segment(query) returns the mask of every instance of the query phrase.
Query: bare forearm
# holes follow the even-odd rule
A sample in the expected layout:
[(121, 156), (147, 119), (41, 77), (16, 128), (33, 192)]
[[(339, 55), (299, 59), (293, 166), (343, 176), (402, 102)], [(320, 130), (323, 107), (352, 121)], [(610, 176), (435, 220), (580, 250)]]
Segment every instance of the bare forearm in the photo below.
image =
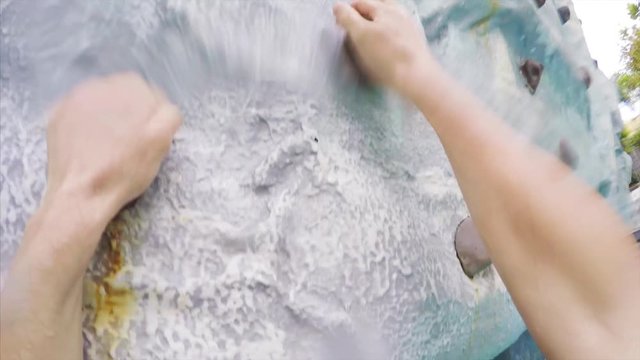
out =
[[(46, 196), (41, 207), (28, 224), (23, 241), (13, 262), (4, 288), (1, 295), (0, 322), (2, 331), (1, 354), (3, 359), (82, 359), (81, 319), (82, 313), (82, 281), (84, 272), (108, 218), (105, 214), (100, 221), (95, 216), (102, 211), (91, 202), (78, 199), (73, 199), (74, 195), (60, 196), (56, 193)], [(80, 211), (91, 211), (91, 215)]]
[(137, 75), (129, 73), (92, 80), (78, 86), (54, 108), (47, 130), (48, 168), (48, 190), (41, 207), (31, 220), (9, 273), (1, 295), (0, 322), (0, 359), (82, 359), (81, 314), (83, 276), (106, 225), (121, 207), (141, 195), (156, 176), (162, 160), (169, 150), (172, 139), (182, 120), (178, 109), (167, 101), (163, 93), (152, 88)]
[[(549, 154), (529, 143), (443, 72), (439, 71), (414, 78), (413, 99), (429, 120), (441, 139), (455, 172), (466, 201), (494, 262), (529, 327), (550, 356), (576, 356), (576, 343), (569, 343), (565, 349), (560, 341), (568, 332), (585, 344), (582, 349), (589, 357), (598, 355), (589, 346), (599, 346), (603, 354), (612, 355), (600, 346), (605, 339), (615, 338), (611, 344), (621, 341), (632, 345), (630, 334), (639, 335), (635, 325), (640, 321), (638, 309), (629, 299), (640, 299), (640, 263), (637, 249), (628, 235), (628, 229), (599, 195), (571, 173), (569, 169)], [(594, 343), (591, 338), (601, 335), (600, 342)]]
[(497, 268), (531, 331), (548, 356), (562, 358), (640, 358), (639, 339), (640, 308), (633, 302), (640, 298), (640, 264), (639, 255), (624, 224), (599, 196), (583, 182), (573, 176), (568, 168), (518, 135), (443, 71), (431, 55), (421, 26), (415, 22), (406, 10), (393, 1), (354, 0), (350, 6), (338, 1), (334, 7), (337, 23), (347, 32), (356, 61), (370, 78), (397, 91), (411, 100), (421, 109), (440, 137), (452, 165), (468, 206)]

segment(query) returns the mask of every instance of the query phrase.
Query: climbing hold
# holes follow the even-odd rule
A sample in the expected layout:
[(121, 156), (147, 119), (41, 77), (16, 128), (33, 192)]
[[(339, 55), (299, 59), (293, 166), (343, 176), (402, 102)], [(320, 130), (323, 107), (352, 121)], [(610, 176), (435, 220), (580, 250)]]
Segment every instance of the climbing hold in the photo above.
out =
[(622, 120), (620, 112), (617, 110), (615, 110), (611, 112), (611, 123), (614, 128), (618, 129), (622, 129), (623, 125), (623, 120)]
[(598, 192), (604, 197), (608, 197), (611, 191), (612, 184), (610, 180), (605, 180), (601, 182), (600, 183), (598, 187)]
[(560, 17), (562, 24), (565, 24), (570, 20), (571, 16), (571, 12), (569, 8), (570, 7), (564, 6), (559, 8), (558, 9), (558, 13)]
[(457, 256), (460, 262), (464, 272), (469, 278), (473, 278), (477, 274), (492, 264), (487, 250), (472, 220), (469, 216), (458, 225), (455, 236), (454, 244)]
[(531, 94), (535, 94), (541, 79), (544, 68), (543, 65), (533, 60), (527, 60), (521, 65), (520, 70), (522, 74), (525, 78), (527, 82), (527, 86)]
[(540, 8), (545, 5), (546, 1), (547, 0), (535, 0), (536, 4), (538, 7), (539, 8)]
[(558, 156), (561, 161), (565, 164), (572, 169), (576, 169), (578, 162), (578, 156), (574, 150), (566, 139), (562, 139), (559, 144), (558, 149)]
[(591, 76), (589, 72), (586, 68), (582, 67), (579, 71), (580, 71), (582, 80), (588, 90), (590, 88), (592, 81), (592, 80)]

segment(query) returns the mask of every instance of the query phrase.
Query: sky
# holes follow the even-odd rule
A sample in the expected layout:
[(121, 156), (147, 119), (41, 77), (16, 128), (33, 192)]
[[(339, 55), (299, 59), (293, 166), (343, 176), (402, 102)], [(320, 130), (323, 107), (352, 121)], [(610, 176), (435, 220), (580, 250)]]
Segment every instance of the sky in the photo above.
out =
[(606, 76), (610, 77), (615, 73), (623, 68), (621, 57), (621, 53), (620, 30), (631, 25), (631, 21), (628, 16), (627, 11), (627, 5), (632, 0), (574, 0), (575, 9), (578, 17), (582, 20), (583, 29), (588, 46), (594, 59), (598, 60), (599, 66)]
[[(627, 5), (633, 0), (574, 0), (574, 4), (577, 15), (582, 21), (582, 25), (587, 44), (590, 50), (592, 57), (598, 61), (599, 67), (606, 76), (610, 77), (620, 70), (624, 67), (621, 57), (621, 51), (620, 30), (631, 25), (632, 21), (628, 16)], [(627, 121), (632, 119), (640, 114), (640, 107), (637, 103), (635, 107), (631, 107), (621, 104), (620, 109), (623, 120)]]

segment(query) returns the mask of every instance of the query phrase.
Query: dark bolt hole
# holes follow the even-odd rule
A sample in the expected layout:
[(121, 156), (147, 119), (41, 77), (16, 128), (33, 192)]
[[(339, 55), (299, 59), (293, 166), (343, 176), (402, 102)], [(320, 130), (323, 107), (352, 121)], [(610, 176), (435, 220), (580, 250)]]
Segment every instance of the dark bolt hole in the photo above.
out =
[(520, 68), (521, 73), (527, 82), (527, 86), (531, 94), (535, 94), (541, 80), (544, 67), (543, 65), (533, 60), (528, 59), (524, 61)]
[(535, 0), (536, 3), (538, 7), (539, 8), (545, 5), (546, 1), (547, 0)]

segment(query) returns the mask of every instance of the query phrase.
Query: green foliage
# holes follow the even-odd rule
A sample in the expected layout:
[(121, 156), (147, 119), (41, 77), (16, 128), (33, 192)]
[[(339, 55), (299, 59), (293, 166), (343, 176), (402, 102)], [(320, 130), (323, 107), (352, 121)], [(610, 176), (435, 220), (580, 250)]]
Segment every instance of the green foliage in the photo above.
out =
[(635, 133), (630, 133), (628, 129), (623, 129), (620, 136), (622, 145), (625, 151), (630, 154), (635, 149), (640, 149), (640, 130), (633, 132)]
[(640, 1), (629, 4), (628, 7), (629, 16), (634, 20), (634, 24), (631, 28), (624, 29), (621, 33), (623, 43), (622, 56), (625, 63), (625, 69), (616, 76), (617, 84), (622, 100), (628, 102), (635, 100), (640, 100)]
[(629, 185), (630, 188), (633, 189), (637, 187), (640, 187), (640, 172), (632, 172), (631, 177), (631, 179)]
[(626, 102), (630, 102), (633, 98), (634, 99), (638, 97), (638, 91), (640, 88), (640, 72), (626, 72), (618, 75), (616, 80), (621, 99)]
[(629, 142), (628, 140), (627, 147), (631, 150), (636, 149), (640, 149), (640, 131), (636, 131), (634, 134), (629, 137)]
[(620, 137), (621, 141), (623, 141), (630, 135), (630, 131), (627, 127), (623, 127), (622, 131), (621, 129)]
[[(633, 134), (629, 128), (624, 128), (620, 134), (620, 140), (625, 152), (630, 154), (634, 151), (640, 151), (640, 129), (635, 130)], [(632, 176), (630, 184), (630, 187), (634, 187), (640, 183), (640, 173), (632, 171)]]
[(633, 20), (637, 20), (640, 15), (640, 2), (638, 3), (631, 3), (627, 5), (629, 15)]

